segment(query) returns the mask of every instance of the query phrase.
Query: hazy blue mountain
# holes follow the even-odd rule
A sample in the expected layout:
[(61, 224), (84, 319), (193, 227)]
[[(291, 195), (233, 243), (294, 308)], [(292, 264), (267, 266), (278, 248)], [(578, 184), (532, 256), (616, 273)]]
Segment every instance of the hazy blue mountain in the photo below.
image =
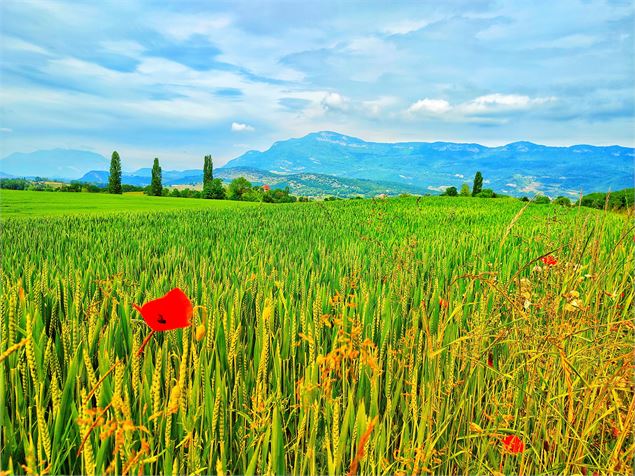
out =
[[(249, 151), (215, 171), (215, 176), (228, 180), (242, 172), (250, 181), (267, 183), (273, 186), (289, 186), (293, 193), (305, 195), (373, 195), (377, 193), (435, 193), (449, 186), (460, 187), (464, 181), (471, 185), (475, 171), (480, 170), (485, 178), (484, 187), (512, 195), (531, 195), (540, 192), (552, 195), (585, 193), (634, 187), (634, 149), (617, 146), (600, 147), (588, 145), (577, 145), (569, 147), (553, 147), (524, 142), (517, 142), (499, 147), (488, 147), (477, 144), (436, 142), (375, 143), (331, 132), (315, 132), (300, 138), (276, 142), (265, 152)], [(86, 151), (55, 149), (37, 151), (29, 154), (15, 153), (0, 160), (0, 176), (33, 177), (38, 176), (107, 184), (109, 160), (98, 154)], [(181, 171), (163, 170), (163, 185), (194, 185), (202, 183), (202, 170), (191, 169)], [(123, 172), (122, 183), (143, 186), (150, 184), (151, 168), (144, 168), (131, 172)]]
[(109, 168), (109, 160), (99, 154), (89, 151), (69, 149), (53, 149), (49, 150), (39, 150), (29, 153), (18, 152), (11, 154), (0, 160), (0, 172), (17, 177), (41, 177), (65, 179), (75, 179), (92, 170), (101, 170)]
[(486, 147), (478, 144), (438, 142), (430, 143), (419, 142), (387, 143), (368, 142), (333, 132), (315, 132), (300, 138), (276, 142), (265, 152), (250, 151), (229, 162), (225, 167), (246, 167), (264, 170), (280, 175), (317, 173), (339, 177), (395, 182), (432, 191), (451, 186), (460, 187), (463, 182), (471, 183), (476, 170), (481, 170), (485, 178), (484, 187), (508, 194), (520, 195), (541, 192), (549, 194), (576, 194), (581, 190), (587, 192), (595, 190), (619, 189), (634, 186), (634, 149), (617, 146), (600, 147), (588, 145), (577, 145), (569, 147), (553, 147), (534, 144), (530, 142), (518, 142), (499, 147)]
[[(162, 182), (164, 186), (189, 184), (194, 185), (202, 182), (203, 178), (203, 170), (194, 170), (176, 171), (162, 170)], [(142, 186), (150, 185), (151, 179), (151, 168), (146, 169), (140, 169), (134, 172), (122, 172), (122, 183), (131, 185)], [(93, 170), (76, 179), (80, 181), (92, 183), (99, 185), (104, 185), (108, 183), (109, 179), (109, 171), (103, 170)], [(145, 172), (150, 170), (150, 173)]]

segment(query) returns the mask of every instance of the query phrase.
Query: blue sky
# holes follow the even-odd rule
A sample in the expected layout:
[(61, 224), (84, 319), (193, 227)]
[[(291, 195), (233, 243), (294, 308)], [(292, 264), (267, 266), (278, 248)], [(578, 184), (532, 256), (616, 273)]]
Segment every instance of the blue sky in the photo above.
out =
[(2, 153), (60, 147), (92, 150), (107, 155), (117, 148), (128, 170), (147, 165), (157, 155), (165, 168), (199, 167), (203, 155), (212, 153), (218, 166), (250, 149), (267, 149), (273, 142), (319, 130), (331, 130), (375, 141), (443, 140), (498, 145), (523, 139), (557, 146), (578, 143), (635, 145), (634, 33), (635, 9), (631, 1), (486, 1), (476, 0), (356, 2), (297, 1), (293, 2), (156, 2), (152, 1), (76, 2), (8, 0), (2, 1), (0, 94)]

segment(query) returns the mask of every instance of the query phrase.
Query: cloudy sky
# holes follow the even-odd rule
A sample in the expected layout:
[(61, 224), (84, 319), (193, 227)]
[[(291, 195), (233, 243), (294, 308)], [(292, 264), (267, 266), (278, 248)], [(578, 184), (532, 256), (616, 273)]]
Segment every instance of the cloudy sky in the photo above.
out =
[(105, 2), (2, 0), (1, 12), (0, 133), (3, 156), (11, 152), (59, 147), (91, 150), (107, 155), (116, 148), (123, 157), (126, 170), (147, 165), (153, 156), (159, 156), (165, 169), (199, 166), (204, 154), (212, 153), (217, 166), (250, 149), (266, 149), (275, 141), (319, 130), (330, 130), (376, 141), (443, 140), (498, 145), (520, 140), (557, 145), (580, 143), (634, 145), (634, 34), (635, 9), (632, 1), (487, 1), (475, 0), (355, 2), (349, 1), (239, 2), (164, 2), (128, 0)]

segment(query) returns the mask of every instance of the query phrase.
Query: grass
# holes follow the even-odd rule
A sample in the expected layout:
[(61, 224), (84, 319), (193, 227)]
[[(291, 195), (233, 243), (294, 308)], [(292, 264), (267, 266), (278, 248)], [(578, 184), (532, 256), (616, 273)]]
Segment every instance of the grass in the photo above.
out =
[(16, 217), (57, 216), (73, 214), (85, 214), (102, 215), (108, 213), (179, 210), (184, 209), (192, 210), (201, 209), (235, 209), (243, 207), (258, 206), (252, 203), (165, 197), (152, 197), (133, 192), (120, 195), (85, 193), (71, 193), (0, 190), (0, 216), (4, 218)]
[[(518, 201), (429, 197), (420, 199), (364, 200), (286, 205), (127, 213), (2, 220), (0, 312), (0, 421), (2, 444), (0, 467), (14, 473), (89, 474), (115, 473), (186, 474), (229, 472), (236, 474), (343, 474), (353, 467), (362, 474), (631, 473), (633, 454), (633, 229), (631, 217), (583, 209), (524, 205)], [(155, 334), (139, 358), (136, 351), (150, 330), (131, 306), (159, 297), (175, 286), (182, 287), (197, 307), (192, 328)], [(522, 440), (525, 450), (514, 455), (502, 443), (511, 434)], [(557, 262), (549, 267), (539, 258), (551, 254)]]

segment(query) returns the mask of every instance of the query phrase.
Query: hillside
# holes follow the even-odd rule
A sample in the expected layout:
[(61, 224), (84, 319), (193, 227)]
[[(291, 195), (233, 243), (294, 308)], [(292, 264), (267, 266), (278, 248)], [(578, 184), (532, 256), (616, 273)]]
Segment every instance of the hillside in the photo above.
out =
[[(382, 194), (396, 195), (402, 193), (424, 194), (428, 191), (420, 187), (392, 182), (377, 181), (362, 179), (350, 179), (314, 173), (305, 173), (282, 175), (248, 167), (226, 167), (215, 170), (215, 177), (220, 178), (226, 182), (242, 176), (256, 185), (266, 184), (278, 188), (289, 187), (294, 194), (305, 196), (320, 196), (331, 195), (340, 197), (363, 196), (367, 197)], [(163, 171), (163, 184), (167, 186), (181, 185), (186, 186), (199, 186), (202, 182), (202, 171), (189, 170), (187, 171)], [(145, 173), (145, 168), (131, 174), (122, 174), (122, 183), (140, 186), (146, 186), (150, 184), (151, 176)], [(104, 185), (108, 183), (109, 173), (105, 171), (92, 171), (81, 177), (80, 181)]]
[(537, 193), (576, 195), (581, 190), (587, 191), (625, 188), (633, 184), (633, 149), (618, 146), (602, 147), (587, 145), (577, 145), (569, 147), (552, 147), (525, 142), (518, 142), (499, 147), (488, 147), (477, 144), (439, 142), (429, 143), (421, 142), (383, 143), (369, 142), (332, 132), (315, 132), (300, 138), (277, 142), (264, 152), (250, 151), (229, 162), (226, 167), (251, 167), (282, 175), (302, 173), (319, 173), (338, 177), (387, 181), (424, 188), (429, 191), (440, 190), (452, 185), (459, 187), (462, 182), (471, 182), (474, 172), (481, 170), (486, 179), (485, 186), (501, 192), (516, 195)]

